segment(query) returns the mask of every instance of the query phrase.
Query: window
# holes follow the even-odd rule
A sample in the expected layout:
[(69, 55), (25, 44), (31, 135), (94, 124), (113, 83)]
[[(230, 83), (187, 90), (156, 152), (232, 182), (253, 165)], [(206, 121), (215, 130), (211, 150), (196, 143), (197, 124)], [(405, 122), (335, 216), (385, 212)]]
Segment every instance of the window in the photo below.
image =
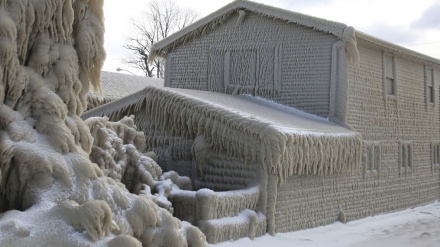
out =
[(397, 95), (396, 84), (395, 62), (395, 59), (393, 55), (388, 54), (384, 54), (383, 58), (383, 62), (384, 66), (383, 65), (384, 73), (384, 91), (385, 95), (390, 95), (394, 96)]
[(281, 90), (281, 58), (282, 46), (275, 46), (229, 47), (210, 47), (210, 52), (208, 88), (213, 91), (218, 91), (230, 94), (245, 94), (273, 96)]
[(431, 155), (432, 171), (438, 171), (440, 167), (440, 144), (438, 143), (432, 143), (431, 146)]
[(433, 69), (429, 67), (425, 67), (425, 92), (426, 102), (427, 104), (432, 103), (434, 103), (435, 99), (435, 88), (434, 77), (434, 73)]
[(412, 168), (413, 164), (413, 156), (412, 145), (409, 143), (402, 143), (400, 144), (399, 161), (399, 169), (401, 174), (404, 173), (406, 173)]
[(380, 170), (381, 158), (381, 151), (380, 144), (377, 142), (364, 142), (363, 147), (362, 163), (364, 171), (364, 175), (376, 174), (377, 175), (378, 174)]

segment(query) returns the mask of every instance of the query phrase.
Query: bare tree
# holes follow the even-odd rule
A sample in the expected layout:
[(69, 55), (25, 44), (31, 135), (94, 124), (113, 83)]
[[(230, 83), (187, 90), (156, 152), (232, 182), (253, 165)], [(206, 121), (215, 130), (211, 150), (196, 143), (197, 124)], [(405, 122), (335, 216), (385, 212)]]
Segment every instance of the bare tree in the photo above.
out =
[(124, 59), (124, 62), (135, 68), (140, 69), (144, 72), (147, 77), (152, 77), (163, 78), (164, 72), (163, 59), (159, 58), (155, 59), (151, 64), (147, 63), (152, 45), (162, 39), (192, 23), (197, 18), (197, 14), (193, 11), (188, 9), (182, 9), (178, 7), (174, 0), (153, 0), (148, 3), (148, 8), (141, 19), (139, 20), (132, 19), (133, 33), (127, 40), (123, 47), (130, 51), (130, 56)]

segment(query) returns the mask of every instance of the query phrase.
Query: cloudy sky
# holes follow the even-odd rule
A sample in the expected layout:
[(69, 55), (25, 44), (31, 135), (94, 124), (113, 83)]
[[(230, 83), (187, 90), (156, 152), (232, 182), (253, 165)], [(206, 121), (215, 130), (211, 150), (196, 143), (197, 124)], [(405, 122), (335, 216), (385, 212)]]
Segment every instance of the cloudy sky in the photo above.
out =
[[(261, 3), (343, 23), (374, 36), (440, 59), (440, 0), (411, 0), (407, 1), (399, 0), (280, 0), (253, 0)], [(140, 74), (136, 70), (123, 63), (122, 58), (128, 54), (122, 45), (131, 32), (131, 19), (137, 19), (147, 8), (148, 0), (135, 0), (113, 1), (107, 0), (104, 4), (104, 8), (106, 19), (105, 47), (108, 54), (104, 67), (106, 71), (116, 71), (116, 68), (122, 68)], [(175, 0), (180, 7), (192, 9), (197, 12), (199, 16), (203, 17), (225, 5), (233, 0), (215, 0), (211, 1), (201, 0)]]

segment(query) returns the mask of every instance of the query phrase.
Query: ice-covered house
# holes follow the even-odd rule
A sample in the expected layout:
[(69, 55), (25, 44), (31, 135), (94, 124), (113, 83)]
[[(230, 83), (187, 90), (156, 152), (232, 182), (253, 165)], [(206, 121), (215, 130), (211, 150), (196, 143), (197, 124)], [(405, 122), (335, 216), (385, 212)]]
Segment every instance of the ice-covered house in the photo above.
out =
[(155, 150), (159, 155), (159, 162), (165, 170), (177, 170), (181, 174), (191, 176), (196, 189), (205, 188), (195, 192), (184, 192), (174, 195), (175, 215), (200, 227), (211, 243), (239, 237), (297, 230), (332, 223), (337, 220), (346, 221), (426, 203), (440, 198), (440, 120), (439, 95), (440, 61), (357, 31), (346, 25), (247, 1), (237, 0), (156, 44), (152, 54), (166, 58), (165, 89), (149, 88), (127, 97), (124, 104), (116, 102), (96, 109), (90, 115), (109, 115), (115, 119), (128, 114), (136, 114), (138, 127), (147, 135), (147, 148)]

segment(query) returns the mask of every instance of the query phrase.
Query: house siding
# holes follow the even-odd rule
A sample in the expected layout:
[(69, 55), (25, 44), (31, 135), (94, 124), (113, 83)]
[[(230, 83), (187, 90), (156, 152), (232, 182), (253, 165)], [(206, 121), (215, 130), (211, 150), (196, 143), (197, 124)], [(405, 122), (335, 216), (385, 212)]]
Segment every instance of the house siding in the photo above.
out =
[[(430, 166), (419, 169), (405, 176), (399, 176), (397, 170), (390, 167), (386, 168), (383, 175), (378, 176), (374, 174), (364, 175), (360, 173), (349, 177), (341, 176), (311, 177), (303, 177), (293, 176), (283, 185), (278, 188), (276, 207), (276, 232), (287, 232), (309, 228), (333, 223), (339, 219), (339, 211), (343, 210), (346, 221), (354, 220), (374, 215), (398, 210), (440, 199), (439, 176), (438, 172), (432, 173)], [(384, 164), (396, 158), (391, 155), (385, 155)], [(390, 151), (398, 151), (398, 145), (391, 145), (387, 147)], [(416, 150), (429, 149), (427, 145), (422, 145)], [(416, 159), (421, 163), (428, 163), (428, 159)], [(429, 157), (429, 151), (424, 151), (422, 155)]]
[[(287, 232), (331, 223), (338, 220), (341, 209), (347, 221), (424, 204), (440, 198), (440, 172), (437, 165), (433, 165), (432, 143), (440, 143), (439, 109), (438, 102), (439, 80), (439, 69), (435, 70), (435, 89), (437, 98), (433, 104), (427, 104), (425, 98), (425, 63), (396, 55), (395, 60), (397, 91), (397, 96), (388, 96), (384, 94), (383, 66), (383, 51), (370, 47), (359, 45), (360, 60), (358, 66), (350, 64), (348, 69), (347, 124), (362, 135), (366, 151), (369, 145), (377, 146), (378, 163), (374, 170), (369, 170), (367, 162), (369, 152), (364, 152), (361, 169), (351, 176), (336, 175), (320, 177), (316, 176), (291, 177), (286, 183), (278, 188), (276, 208), (276, 232)], [(402, 167), (402, 145), (410, 145), (412, 152), (410, 166)]]
[(227, 93), (232, 93), (236, 84), (246, 80), (236, 92), (250, 94), (270, 99), (282, 104), (297, 108), (322, 117), (327, 117), (329, 112), (329, 98), (331, 67), (332, 45), (338, 40), (335, 36), (300, 26), (251, 13), (247, 13), (244, 20), (241, 24), (237, 24), (238, 14), (233, 15), (227, 21), (211, 32), (177, 47), (167, 55), (167, 72), (164, 85), (172, 87), (205, 90)]
[[(347, 109), (348, 107), (347, 119), (347, 123), (357, 131), (361, 133), (364, 140), (411, 141), (425, 141), (438, 140), (440, 136), (439, 127), (439, 112), (438, 101), (433, 105), (427, 105), (425, 98), (425, 76), (424, 78), (425, 65), (423, 62), (413, 61), (403, 57), (395, 56), (397, 96), (384, 96), (382, 60), (383, 51), (363, 47), (359, 47), (361, 58), (359, 68), (350, 66), (348, 76), (349, 84)], [(438, 91), (438, 81), (435, 90)], [(438, 70), (435, 71), (438, 79)]]

